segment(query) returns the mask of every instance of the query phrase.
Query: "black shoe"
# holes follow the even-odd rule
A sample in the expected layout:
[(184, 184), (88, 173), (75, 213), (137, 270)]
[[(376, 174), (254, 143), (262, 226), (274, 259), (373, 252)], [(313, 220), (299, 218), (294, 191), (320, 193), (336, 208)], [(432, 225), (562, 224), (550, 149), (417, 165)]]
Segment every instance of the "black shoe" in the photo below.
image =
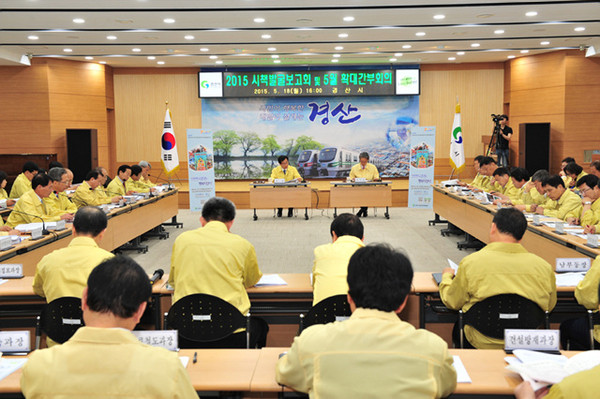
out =
[(363, 212), (363, 217), (368, 217), (368, 212), (369, 211), (365, 210)]
[(293, 217), (293, 209), (289, 209), (288, 212), (288, 216), (287, 214), (288, 218), (290, 217)]
[(282, 209), (278, 209), (277, 213), (277, 217), (282, 217)]
[(358, 217), (362, 217), (362, 210), (358, 211), (360, 212), (357, 212), (356, 216)]

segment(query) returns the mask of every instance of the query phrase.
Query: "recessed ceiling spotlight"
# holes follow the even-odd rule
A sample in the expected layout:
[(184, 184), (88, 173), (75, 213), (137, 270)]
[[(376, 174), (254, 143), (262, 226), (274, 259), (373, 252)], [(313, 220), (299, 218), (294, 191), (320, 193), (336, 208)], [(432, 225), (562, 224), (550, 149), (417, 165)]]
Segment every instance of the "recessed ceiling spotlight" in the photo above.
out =
[(332, 59), (331, 62), (334, 63), (338, 63), (339, 60), (337, 59)]
[(215, 64), (221, 64), (224, 62), (221, 60), (217, 60), (216, 62), (215, 60)]
[(525, 54), (529, 53), (529, 50), (521, 50), (520, 53)]
[(141, 52), (141, 49), (139, 48), (134, 48), (133, 47), (132, 52)]
[(275, 51), (278, 50), (274, 47), (268, 47), (267, 50), (270, 51)]
[(347, 38), (348, 36), (348, 34), (346, 33), (342, 33), (338, 34), (338, 37), (341, 38)]
[(86, 56), (85, 59), (88, 60), (93, 60), (93, 57), (89, 56)]
[(154, 56), (148, 56), (147, 59), (150, 60), (155, 60), (156, 57)]
[(434, 15), (433, 18), (437, 20), (440, 20), (445, 19), (445, 15), (441, 14), (436, 14), (438, 15)]
[(276, 64), (282, 63), (280, 62), (282, 61), (277, 59), (272, 62)]
[(271, 35), (269, 34), (265, 34), (261, 35), (261, 38), (264, 39), (270, 39), (271, 37)]
[(38, 40), (39, 38), (39, 37), (35, 35), (31, 35), (27, 37), (30, 40)]
[(504, 34), (505, 32), (504, 30), (500, 29), (496, 30), (495, 29), (494, 34)]
[(116, 40), (117, 38), (118, 37), (113, 35), (110, 35), (106, 36), (106, 39), (111, 40)]
[(183, 37), (187, 40), (193, 40), (195, 37), (192, 35), (187, 35)]
[(511, 55), (507, 56), (508, 59), (512, 59), (515, 58), (515, 55)]
[(207, 48), (200, 48), (200, 51), (203, 52), (207, 52), (210, 50)]
[(392, 62), (396, 62), (397, 60), (397, 58), (390, 58), (389, 61)]
[(418, 36), (424, 36), (427, 34), (424, 32), (416, 32), (415, 35)]
[(533, 17), (538, 15), (539, 14), (535, 11), (530, 11), (525, 13), (525, 15), (528, 17)]
[(460, 51), (460, 52), (455, 53), (460, 56), (464, 55), (466, 53), (464, 51)]
[(257, 23), (264, 23), (265, 21), (265, 19), (264, 18), (256, 17), (258, 18), (254, 18), (254, 22)]
[(581, 31), (585, 31), (587, 29), (584, 27), (578, 27), (574, 28), (574, 31), (581, 32)]
[(405, 49), (409, 49), (413, 47), (410, 45), (403, 45), (402, 48)]
[(163, 22), (166, 23), (170, 24), (175, 23), (175, 19), (171, 18), (167, 18), (163, 19)]
[(106, 61), (101, 61), (98, 63), (102, 64), (106, 64)]
[(85, 20), (82, 18), (77, 18), (73, 19), (73, 22), (78, 24), (82, 24), (85, 23)]
[(452, 61), (456, 60), (456, 57), (448, 57), (449, 62), (450, 61)]
[(159, 65), (163, 65), (166, 63), (163, 61), (157, 61), (157, 64)]
[(469, 46), (476, 48), (476, 47), (480, 47), (480, 44), (478, 43), (473, 43)]
[(333, 57), (336, 58), (340, 58), (340, 54), (333, 54)]
[(544, 41), (540, 42), (540, 45), (548, 45), (551, 43), (548, 41)]
[(337, 46), (333, 48), (338, 51), (345, 49), (344, 48), (343, 46), (342, 46)]
[(351, 16), (345, 16), (347, 17), (343, 17), (343, 20), (346, 22), (351, 22), (355, 20), (355, 17)]
[(212, 55), (208, 58), (212, 59), (216, 59), (219, 57), (215, 55)]
[(71, 48), (64, 48), (63, 51), (69, 53), (73, 51)]

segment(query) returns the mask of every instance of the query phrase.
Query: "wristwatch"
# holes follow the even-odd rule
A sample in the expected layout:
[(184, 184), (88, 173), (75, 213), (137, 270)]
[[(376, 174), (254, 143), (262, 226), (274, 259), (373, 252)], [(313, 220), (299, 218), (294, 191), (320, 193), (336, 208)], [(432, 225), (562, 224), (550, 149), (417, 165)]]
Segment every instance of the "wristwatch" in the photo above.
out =
[(585, 204), (583, 205), (589, 205), (593, 204), (589, 201), (587, 201), (583, 203)]

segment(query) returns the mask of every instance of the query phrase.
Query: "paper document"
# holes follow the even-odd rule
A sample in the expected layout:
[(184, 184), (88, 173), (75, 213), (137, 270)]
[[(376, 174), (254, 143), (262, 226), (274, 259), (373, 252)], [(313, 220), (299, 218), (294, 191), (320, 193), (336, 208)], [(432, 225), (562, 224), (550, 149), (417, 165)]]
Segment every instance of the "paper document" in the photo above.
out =
[(28, 358), (0, 358), (0, 381), (2, 380), (23, 366), (26, 362)]
[(454, 361), (453, 365), (456, 371), (457, 375), (457, 383), (472, 383), (472, 381), (469, 375), (468, 374), (466, 369), (459, 356), (457, 355), (453, 355), (453, 361)]
[(0, 279), (0, 285), (1, 285), (9, 281), (8, 279)]
[(581, 281), (582, 281), (585, 276), (585, 272), (568, 272), (566, 273), (558, 273), (554, 276), (556, 276), (556, 287), (575, 287)]
[(287, 283), (277, 274), (267, 274), (262, 276), (262, 277), (256, 285), (257, 287), (260, 286), (270, 286), (287, 285)]
[(179, 359), (181, 362), (184, 368), (187, 368), (188, 362), (189, 364), (190, 357), (188, 356), (180, 356)]
[(452, 260), (448, 259), (447, 259), (449, 266), (453, 269), (455, 273), (457, 272), (459, 265), (453, 262)]

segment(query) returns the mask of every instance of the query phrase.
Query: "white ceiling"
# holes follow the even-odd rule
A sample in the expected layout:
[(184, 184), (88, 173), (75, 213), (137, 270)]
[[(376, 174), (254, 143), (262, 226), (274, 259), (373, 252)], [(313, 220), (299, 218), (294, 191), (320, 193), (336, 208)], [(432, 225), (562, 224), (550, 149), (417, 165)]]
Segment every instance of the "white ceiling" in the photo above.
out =
[[(276, 66), (274, 56), (279, 56), (280, 66), (331, 65), (333, 60), (339, 60), (337, 65), (488, 62), (505, 61), (508, 56), (522, 56), (562, 49), (584, 48), (598, 42), (600, 35), (600, 1), (521, 1), (501, 2), (488, 0), (470, 1), (432, 0), (399, 1), (373, 0), (352, 1), (286, 0), (195, 0), (0, 0), (0, 64), (10, 64), (22, 54), (31, 54), (35, 57), (51, 56), (84, 61), (87, 56), (115, 67), (175, 67)], [(73, 23), (74, 18), (83, 18), (85, 23)], [(525, 16), (529, 11), (537, 11), (537, 16)], [(164, 23), (164, 18), (173, 18), (175, 23)], [(262, 24), (253, 21), (258, 17), (266, 19)], [(446, 15), (444, 19), (433, 19), (438, 14)], [(350, 16), (355, 18), (349, 22), (342, 19)], [(14, 53), (13, 59), (1, 54)], [(110, 35), (116, 36), (116, 40), (107, 40)], [(345, 39), (337, 36), (344, 33), (348, 35)], [(424, 32), (426, 36), (417, 36), (417, 32)], [(583, 26), (583, 32), (574, 30)], [(37, 40), (27, 39), (33, 35)]]

